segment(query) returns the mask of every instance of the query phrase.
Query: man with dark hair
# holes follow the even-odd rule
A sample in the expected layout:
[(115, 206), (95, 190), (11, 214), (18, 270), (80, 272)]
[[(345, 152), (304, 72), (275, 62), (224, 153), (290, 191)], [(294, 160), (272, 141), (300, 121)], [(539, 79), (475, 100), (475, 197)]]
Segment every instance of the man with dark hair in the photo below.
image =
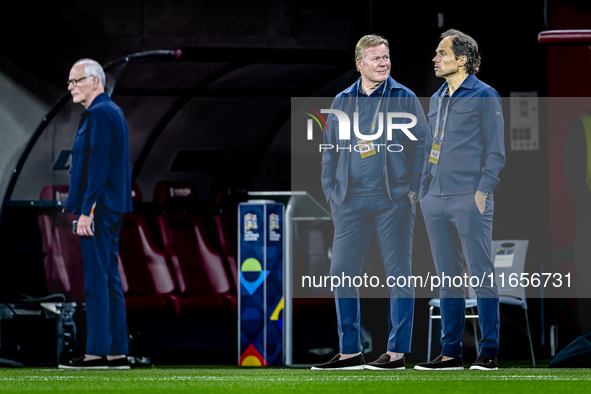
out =
[(87, 338), (86, 355), (59, 365), (60, 368), (81, 369), (129, 369), (127, 358), (128, 349), (125, 305), (120, 275), (118, 269), (118, 253), (119, 233), (125, 212), (132, 211), (128, 132), (125, 118), (121, 110), (104, 91), (105, 75), (101, 65), (90, 59), (82, 59), (74, 64), (70, 72), (68, 84), (74, 103), (79, 103), (87, 109), (82, 114), (72, 150), (71, 181), (66, 205), (67, 209), (79, 214), (77, 233), (80, 237), (83, 265), (87, 320)]
[[(447, 30), (442, 36), (433, 61), (436, 76), (447, 80), (432, 97), (428, 114), (429, 124), (420, 192), (420, 202), (430, 242), (433, 259), (440, 278), (462, 276), (462, 253), (466, 261), (470, 277), (484, 278), (475, 289), (482, 337), (479, 344), (479, 355), (470, 370), (496, 370), (499, 338), (499, 302), (491, 253), (493, 212), (494, 208), (493, 191), (499, 180), (498, 175), (505, 163), (504, 136), (504, 124), (500, 97), (496, 91), (475, 77), (481, 63), (476, 41), (458, 30)], [(432, 361), (414, 366), (418, 370), (463, 370), (461, 339), (465, 328), (465, 307), (464, 288), (443, 281), (440, 289), (442, 336), (442, 353)], [(455, 242), (458, 235), (461, 243), (461, 253)]]
[[(362, 75), (356, 82), (337, 96), (331, 108), (348, 114), (357, 140), (339, 139), (339, 120), (333, 112), (328, 118), (327, 127), (324, 131), (324, 143), (341, 147), (338, 151), (325, 149), (322, 156), (322, 186), (333, 215), (335, 230), (330, 276), (353, 277), (360, 275), (365, 255), (375, 230), (386, 275), (407, 278), (411, 275), (411, 258), (414, 223), (423, 158), (426, 123), (421, 105), (414, 93), (390, 77), (391, 64), (388, 41), (377, 35), (366, 35), (358, 41), (355, 53), (356, 66)], [(404, 354), (410, 352), (414, 309), (414, 290), (412, 286), (390, 288), (390, 311), (392, 328), (386, 352), (365, 367), (360, 336), (360, 313), (359, 290), (354, 286), (342, 284), (335, 292), (340, 348), (340, 353), (328, 362), (311, 368), (315, 370), (337, 370), (358, 369), (393, 370), (405, 368)], [(386, 139), (383, 132), (383, 119), (386, 112), (405, 112), (416, 116), (416, 125), (412, 130), (414, 141), (402, 133), (394, 134), (392, 141)], [(356, 126), (354, 113), (358, 113), (358, 129)], [(397, 148), (390, 148), (394, 142)]]

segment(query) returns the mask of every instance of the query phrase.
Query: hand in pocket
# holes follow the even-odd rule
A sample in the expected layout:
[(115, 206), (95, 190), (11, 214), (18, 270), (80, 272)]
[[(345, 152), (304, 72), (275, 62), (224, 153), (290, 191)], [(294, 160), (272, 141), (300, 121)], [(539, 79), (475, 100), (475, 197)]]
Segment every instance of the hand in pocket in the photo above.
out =
[(482, 215), (485, 209), (485, 204), (487, 196), (477, 191), (474, 196), (475, 202), (480, 213)]

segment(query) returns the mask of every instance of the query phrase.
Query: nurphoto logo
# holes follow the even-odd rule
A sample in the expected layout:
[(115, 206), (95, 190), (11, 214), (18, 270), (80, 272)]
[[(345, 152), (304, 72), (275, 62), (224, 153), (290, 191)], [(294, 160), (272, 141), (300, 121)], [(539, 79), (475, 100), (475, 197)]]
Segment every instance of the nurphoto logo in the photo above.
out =
[[(321, 130), (328, 130), (327, 122), (321, 114), (332, 114), (336, 116), (338, 123), (338, 140), (346, 141), (351, 140), (351, 123), (348, 115), (344, 111), (333, 109), (321, 109), (320, 112), (304, 106), (306, 116), (307, 115), (312, 118), (307, 120), (307, 140), (313, 140), (313, 136), (314, 120)], [(392, 141), (394, 130), (401, 130), (411, 141), (418, 141), (409, 129), (413, 128), (417, 123), (417, 119), (415, 115), (404, 112), (387, 112), (385, 117), (386, 121), (386, 136), (388, 141)], [(359, 116), (358, 112), (354, 112), (353, 117), (353, 131), (357, 139), (361, 141), (373, 141), (379, 139), (382, 135), (384, 131), (384, 113), (380, 112), (378, 115), (378, 125), (376, 134), (362, 134), (359, 129)], [(399, 144), (374, 144), (379, 153), (380, 146), (385, 146), (389, 152), (402, 152), (403, 146)], [(319, 144), (319, 151), (330, 149), (343, 150), (347, 150), (351, 151), (351, 146), (335, 146), (332, 144)], [(393, 119), (410, 119), (410, 123), (392, 123)], [(362, 152), (366, 145), (356, 145), (352, 148), (357, 152)]]

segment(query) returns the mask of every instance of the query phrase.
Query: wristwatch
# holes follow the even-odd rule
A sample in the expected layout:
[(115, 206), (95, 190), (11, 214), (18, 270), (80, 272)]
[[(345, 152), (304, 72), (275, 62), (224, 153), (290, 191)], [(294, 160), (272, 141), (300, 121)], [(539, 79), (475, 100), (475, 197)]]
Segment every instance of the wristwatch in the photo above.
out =
[(480, 190), (477, 190), (479, 193), (485, 196), (488, 196), (488, 193), (484, 192)]
[(414, 203), (418, 201), (419, 199), (419, 194), (415, 192), (411, 191), (408, 194), (411, 199), (412, 202)]

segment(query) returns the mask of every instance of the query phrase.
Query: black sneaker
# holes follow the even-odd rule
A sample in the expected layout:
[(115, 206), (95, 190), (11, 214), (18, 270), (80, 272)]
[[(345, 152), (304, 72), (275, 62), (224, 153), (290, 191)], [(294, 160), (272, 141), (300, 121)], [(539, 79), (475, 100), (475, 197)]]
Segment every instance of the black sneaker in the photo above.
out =
[(391, 357), (388, 353), (384, 353), (376, 360), (365, 365), (365, 369), (372, 370), (405, 370), (405, 360), (404, 355), (401, 359), (394, 361), (390, 361)]
[(340, 360), (340, 354), (338, 354), (332, 359), (326, 363), (317, 365), (311, 368), (313, 370), (363, 370), (365, 367), (365, 361), (362, 353), (358, 355), (344, 360)]
[(105, 356), (98, 359), (84, 360), (84, 356), (81, 357), (69, 359), (66, 363), (60, 364), (59, 363), (58, 368), (63, 369), (108, 369), (108, 362)]
[(428, 371), (432, 370), (441, 371), (447, 371), (464, 370), (462, 358), (455, 358), (446, 361), (442, 361), (443, 357), (444, 356), (440, 355), (432, 361), (425, 363), (421, 363), (417, 364), (414, 368), (416, 370)]
[(108, 360), (108, 365), (109, 369), (130, 369), (130, 367), (127, 356), (125, 357)]
[(478, 370), (487, 371), (498, 370), (498, 364), (496, 358), (495, 359), (491, 359), (485, 356), (480, 356), (479, 355), (470, 368), (470, 370)]

